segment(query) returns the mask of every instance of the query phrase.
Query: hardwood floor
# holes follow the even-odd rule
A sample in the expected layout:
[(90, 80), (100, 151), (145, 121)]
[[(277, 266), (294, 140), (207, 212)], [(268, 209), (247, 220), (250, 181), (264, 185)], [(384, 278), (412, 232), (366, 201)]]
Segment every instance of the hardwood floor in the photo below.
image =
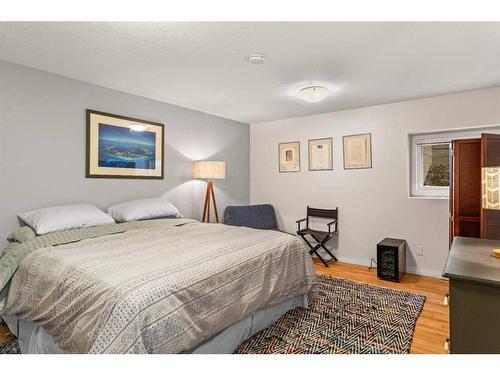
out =
[(14, 337), (10, 331), (8, 330), (7, 326), (2, 324), (1, 326), (0, 324), (0, 344), (1, 344), (8, 341), (12, 338)]
[[(377, 279), (376, 274), (376, 268), (369, 271), (367, 267), (343, 263), (332, 263), (329, 268), (324, 267), (321, 263), (317, 262), (315, 268), (317, 273), (333, 276), (385, 287), (423, 294), (427, 297), (423, 310), (417, 322), (414, 336), (411, 348), (411, 353), (445, 353), (444, 346), (445, 339), (449, 336), (448, 332), (449, 320), (448, 307), (443, 305), (444, 296), (448, 289), (448, 281), (429, 277), (413, 275), (409, 274), (405, 275), (401, 283), (388, 282)], [(6, 326), (0, 326), (0, 343), (10, 340), (12, 336)]]
[(411, 348), (410, 353), (441, 354), (445, 354), (444, 344), (447, 337), (449, 337), (449, 308), (443, 304), (444, 297), (448, 290), (448, 281), (430, 277), (406, 274), (401, 283), (379, 280), (376, 275), (376, 269), (368, 270), (368, 267), (342, 263), (332, 263), (328, 269), (318, 261), (315, 261), (315, 268), (317, 273), (390, 288), (412, 292), (425, 295), (427, 298), (422, 312), (417, 321), (416, 327)]

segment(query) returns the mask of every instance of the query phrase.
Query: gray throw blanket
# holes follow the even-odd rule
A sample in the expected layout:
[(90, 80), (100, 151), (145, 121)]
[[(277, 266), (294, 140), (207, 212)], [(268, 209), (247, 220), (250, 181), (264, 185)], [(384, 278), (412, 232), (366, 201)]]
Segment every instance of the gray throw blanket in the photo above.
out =
[(316, 277), (309, 254), (302, 242), (293, 236), (279, 232), (184, 221), (182, 226), (172, 225), (172, 221), (163, 223), (141, 224), (137, 230), (133, 226), (104, 230), (115, 234), (98, 235), (87, 228), (78, 240), (78, 231), (73, 231), (75, 241), (58, 245), (29, 250), (12, 277), (3, 314), (19, 316), (41, 324), (63, 351), (71, 353), (178, 353), (189, 349), (259, 309), (277, 304), (291, 297), (308, 292)]

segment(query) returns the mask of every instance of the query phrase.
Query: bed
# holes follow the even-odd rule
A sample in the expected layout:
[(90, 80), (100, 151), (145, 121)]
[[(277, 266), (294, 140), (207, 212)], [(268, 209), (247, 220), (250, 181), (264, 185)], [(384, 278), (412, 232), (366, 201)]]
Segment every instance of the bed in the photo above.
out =
[(6, 248), (0, 260), (0, 311), (12, 332), (17, 335), (22, 353), (231, 353), (241, 342), (270, 325), (290, 309), (307, 306), (307, 294), (315, 280), (315, 274), (308, 251), (300, 240), (286, 233), (214, 224), (204, 224), (190, 219), (164, 219), (113, 224), (55, 232), (40, 236), (22, 235)]

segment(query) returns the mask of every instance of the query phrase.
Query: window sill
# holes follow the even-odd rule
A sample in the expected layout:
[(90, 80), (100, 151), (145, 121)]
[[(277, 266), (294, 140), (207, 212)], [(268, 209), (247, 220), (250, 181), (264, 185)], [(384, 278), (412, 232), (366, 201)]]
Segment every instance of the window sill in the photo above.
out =
[(409, 195), (408, 198), (413, 199), (420, 199), (441, 200), (447, 200), (451, 199), (447, 196), (421, 196)]

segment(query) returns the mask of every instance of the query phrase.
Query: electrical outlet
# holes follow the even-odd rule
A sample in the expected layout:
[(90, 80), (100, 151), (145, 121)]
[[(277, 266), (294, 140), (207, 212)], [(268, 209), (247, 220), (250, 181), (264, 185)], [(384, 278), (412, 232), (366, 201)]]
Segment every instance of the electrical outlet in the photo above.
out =
[(416, 255), (421, 256), (425, 255), (424, 254), (424, 247), (422, 246), (416, 246)]

